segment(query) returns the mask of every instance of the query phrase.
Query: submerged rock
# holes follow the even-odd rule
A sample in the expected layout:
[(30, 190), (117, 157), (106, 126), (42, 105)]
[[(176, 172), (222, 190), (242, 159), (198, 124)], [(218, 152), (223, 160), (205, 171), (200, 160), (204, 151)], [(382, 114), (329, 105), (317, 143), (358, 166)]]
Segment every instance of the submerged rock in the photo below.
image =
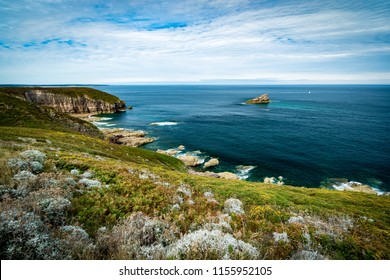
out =
[(266, 104), (270, 103), (270, 100), (268, 94), (263, 94), (255, 98), (249, 100), (244, 103), (248, 104)]

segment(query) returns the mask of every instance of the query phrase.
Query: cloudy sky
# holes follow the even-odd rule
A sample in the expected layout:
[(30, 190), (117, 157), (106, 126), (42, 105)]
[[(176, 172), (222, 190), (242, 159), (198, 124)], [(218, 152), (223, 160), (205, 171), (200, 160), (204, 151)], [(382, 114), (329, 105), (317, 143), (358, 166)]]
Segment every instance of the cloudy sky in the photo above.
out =
[(390, 0), (379, 1), (361, 0), (348, 1), (332, 0), (309, 1), (279, 0), (167, 0), (163, 1), (153, 0), (0, 0), (0, 83), (50, 84), (67, 83), (129, 84), (138, 83), (211, 83), (264, 84), (345, 83), (390, 83)]

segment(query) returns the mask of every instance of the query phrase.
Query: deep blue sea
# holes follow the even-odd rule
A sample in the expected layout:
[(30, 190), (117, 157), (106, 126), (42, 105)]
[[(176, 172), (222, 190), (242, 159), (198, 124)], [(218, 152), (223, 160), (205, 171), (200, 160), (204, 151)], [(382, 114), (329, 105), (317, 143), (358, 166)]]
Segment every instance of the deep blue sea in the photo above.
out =
[[(186, 151), (200, 151), (202, 157), (217, 157), (221, 163), (211, 171), (226, 171), (237, 172), (236, 165), (247, 165), (256, 166), (249, 174), (248, 181), (262, 181), (264, 177), (283, 176), (285, 183), (298, 186), (319, 187), (322, 181), (332, 178), (345, 178), (351, 181), (356, 181), (385, 190), (390, 190), (390, 86), (332, 85), (276, 86), (234, 86), (178, 85), (176, 86), (99, 86), (95, 88), (111, 93), (126, 101), (127, 105), (133, 105), (135, 109), (113, 115), (106, 115), (112, 120), (106, 120), (100, 125), (143, 130), (159, 140), (142, 148), (154, 150), (174, 148), (184, 144)], [(268, 92), (272, 102), (267, 105), (246, 105), (242, 102)]]

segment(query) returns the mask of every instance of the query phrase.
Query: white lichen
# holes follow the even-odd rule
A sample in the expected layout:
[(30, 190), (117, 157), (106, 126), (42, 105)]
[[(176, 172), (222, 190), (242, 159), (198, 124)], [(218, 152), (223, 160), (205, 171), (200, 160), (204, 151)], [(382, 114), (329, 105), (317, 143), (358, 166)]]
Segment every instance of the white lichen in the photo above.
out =
[(229, 214), (233, 213), (238, 214), (243, 214), (245, 213), (243, 209), (242, 208), (243, 205), (241, 201), (237, 199), (231, 198), (230, 198), (226, 200), (224, 204), (224, 212), (228, 213)]
[(304, 224), (305, 220), (302, 216), (293, 216), (289, 218), (288, 223), (297, 223)]
[(73, 175), (79, 175), (79, 173), (80, 173), (78, 169), (73, 169), (69, 172)]
[(94, 176), (92, 172), (86, 171), (81, 175), (82, 178), (89, 179), (93, 177)]
[(289, 239), (287, 233), (285, 232), (280, 233), (274, 232), (273, 235), (274, 241), (278, 243), (279, 242), (284, 242), (288, 243), (289, 241)]
[(303, 251), (299, 251), (292, 256), (291, 259), (294, 260), (323, 260), (326, 258), (320, 254), (316, 251), (302, 250)]
[(99, 180), (93, 180), (84, 178), (80, 180), (79, 179), (79, 184), (81, 184), (85, 186), (85, 187), (92, 188), (96, 187), (99, 188), (101, 187), (101, 182), (97, 181)]
[(207, 200), (208, 202), (213, 203), (217, 203), (216, 199), (214, 198), (214, 194), (211, 192), (206, 192), (205, 191), (204, 196)]
[(192, 194), (191, 189), (190, 191), (189, 187), (184, 186), (180, 186), (177, 190), (177, 192), (182, 193), (191, 198)]
[(176, 203), (177, 204), (172, 205), (171, 210), (174, 211), (179, 211), (180, 209), (180, 205)]

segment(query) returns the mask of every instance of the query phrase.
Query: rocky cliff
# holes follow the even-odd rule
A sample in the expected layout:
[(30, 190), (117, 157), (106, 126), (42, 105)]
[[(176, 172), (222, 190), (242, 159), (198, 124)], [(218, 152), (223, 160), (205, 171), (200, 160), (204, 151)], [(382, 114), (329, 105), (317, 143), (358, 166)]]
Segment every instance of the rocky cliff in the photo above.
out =
[(126, 104), (117, 98), (104, 92), (86, 88), (26, 88), (24, 91), (23, 96), (26, 101), (40, 105), (52, 107), (54, 109), (59, 112), (76, 114), (89, 113), (93, 113), (97, 114), (102, 113), (112, 113), (124, 110), (126, 110)]
[(36, 104), (22, 100), (13, 95), (5, 93), (0, 89), (0, 126), (7, 126), (22, 127), (46, 129), (50, 129), (58, 131), (73, 132), (78, 132), (89, 135), (93, 137), (103, 138), (104, 136), (101, 131), (92, 124), (79, 118), (73, 117), (66, 113), (56, 112), (52, 107), (40, 106)]

